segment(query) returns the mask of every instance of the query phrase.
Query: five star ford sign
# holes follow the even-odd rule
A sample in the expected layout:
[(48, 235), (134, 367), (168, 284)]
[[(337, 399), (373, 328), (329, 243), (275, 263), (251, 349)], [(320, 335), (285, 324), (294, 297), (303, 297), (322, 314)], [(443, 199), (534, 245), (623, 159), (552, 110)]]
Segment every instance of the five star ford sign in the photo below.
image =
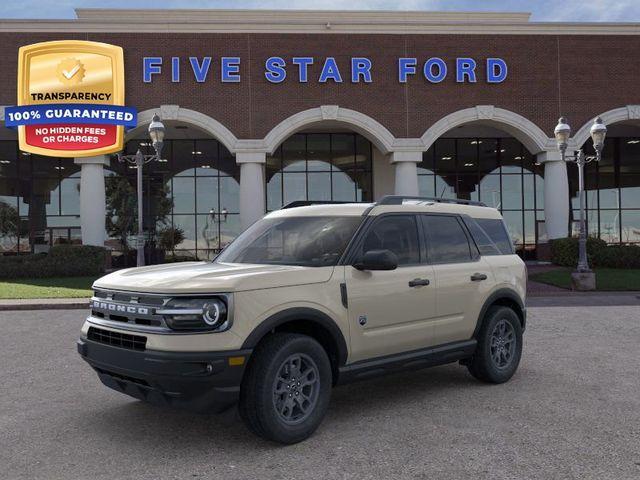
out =
[(125, 127), (135, 127), (137, 123), (136, 109), (124, 106), (124, 72), (123, 51), (121, 47), (95, 42), (73, 40), (38, 43), (20, 48), (18, 70), (18, 106), (5, 108), (6, 127), (18, 127), (20, 149), (25, 152), (60, 157), (84, 157), (122, 151)]

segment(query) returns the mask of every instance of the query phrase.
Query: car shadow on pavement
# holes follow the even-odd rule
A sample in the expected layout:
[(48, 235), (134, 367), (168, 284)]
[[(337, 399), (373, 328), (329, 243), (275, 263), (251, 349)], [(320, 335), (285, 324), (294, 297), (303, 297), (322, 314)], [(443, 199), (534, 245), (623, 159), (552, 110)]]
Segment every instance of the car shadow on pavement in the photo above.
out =
[(333, 390), (331, 407), (329, 413), (332, 421), (348, 421), (349, 417), (356, 415), (375, 415), (378, 411), (387, 410), (389, 405), (401, 403), (424, 402), (435, 396), (445, 395), (445, 391), (461, 389), (468, 387), (477, 387), (479, 382), (469, 375), (465, 368), (456, 364), (452, 364), (435, 368), (427, 368), (414, 371), (406, 371), (337, 387)]
[[(268, 450), (282, 447), (277, 444), (266, 442), (256, 437), (243, 426), (236, 407), (220, 414), (197, 414), (154, 405), (120, 396), (122, 400), (110, 408), (104, 404), (96, 406), (96, 415), (83, 420), (84, 428), (104, 438), (97, 441), (116, 441), (121, 445), (127, 445), (132, 448), (150, 442), (156, 443), (160, 439), (171, 439), (171, 448), (175, 454), (177, 449), (190, 453), (206, 450), (211, 447), (212, 438), (224, 439), (224, 443), (216, 445), (216, 449), (254, 448), (260, 450)], [(442, 367), (401, 373), (359, 382), (334, 388), (328, 414), (320, 429), (334, 430), (349, 423), (358, 424), (363, 418), (388, 413), (390, 404), (422, 404), (434, 397), (446, 396), (445, 391), (479, 386), (464, 368), (454, 364)]]

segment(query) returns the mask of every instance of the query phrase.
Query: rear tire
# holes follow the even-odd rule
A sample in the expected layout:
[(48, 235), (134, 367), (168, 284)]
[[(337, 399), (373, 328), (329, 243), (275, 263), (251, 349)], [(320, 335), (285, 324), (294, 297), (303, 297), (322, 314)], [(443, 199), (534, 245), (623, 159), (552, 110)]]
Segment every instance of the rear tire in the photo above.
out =
[(332, 383), (332, 373), (330, 361), (323, 347), (312, 338), (304, 335), (288, 333), (276, 333), (263, 340), (255, 349), (241, 386), (239, 410), (242, 419), (251, 431), (262, 438), (285, 444), (293, 444), (306, 439), (314, 432), (324, 418), (329, 405)]
[(502, 306), (492, 306), (487, 312), (477, 338), (477, 348), (475, 353), (468, 363), (467, 367), (472, 376), (481, 381), (498, 384), (506, 382), (513, 376), (517, 369), (521, 358), (523, 342), (522, 335), (522, 328), (519, 317), (511, 308)]

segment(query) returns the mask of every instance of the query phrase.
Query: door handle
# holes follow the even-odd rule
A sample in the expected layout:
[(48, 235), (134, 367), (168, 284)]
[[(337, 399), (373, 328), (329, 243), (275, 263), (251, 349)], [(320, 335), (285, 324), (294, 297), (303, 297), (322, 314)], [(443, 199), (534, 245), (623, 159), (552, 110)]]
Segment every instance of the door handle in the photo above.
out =
[(482, 281), (487, 279), (488, 278), (486, 274), (480, 273), (475, 273), (470, 277), (471, 279), (471, 281)]
[(430, 281), (427, 279), (422, 279), (418, 278), (408, 282), (409, 287), (411, 287), (426, 286), (430, 284)]

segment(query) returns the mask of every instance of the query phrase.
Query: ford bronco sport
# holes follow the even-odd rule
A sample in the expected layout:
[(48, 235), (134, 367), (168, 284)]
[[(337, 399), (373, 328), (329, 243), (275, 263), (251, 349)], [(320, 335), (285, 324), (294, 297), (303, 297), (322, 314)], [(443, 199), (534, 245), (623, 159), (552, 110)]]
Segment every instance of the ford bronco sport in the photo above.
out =
[(83, 326), (77, 349), (106, 386), (145, 401), (206, 412), (220, 411), (238, 403), (240, 414), (250, 430), (263, 438), (291, 444), (307, 438), (318, 427), (328, 408), (332, 385), (403, 369), (415, 369), (459, 361), (478, 380), (497, 384), (509, 380), (519, 366), (526, 318), (524, 303), (526, 275), (525, 263), (516, 255), (499, 211), (479, 203), (450, 200), (390, 196), (372, 204), (291, 205), (271, 213), (247, 229), (212, 262), (194, 262), (127, 269), (108, 274), (95, 282), (90, 314)]

